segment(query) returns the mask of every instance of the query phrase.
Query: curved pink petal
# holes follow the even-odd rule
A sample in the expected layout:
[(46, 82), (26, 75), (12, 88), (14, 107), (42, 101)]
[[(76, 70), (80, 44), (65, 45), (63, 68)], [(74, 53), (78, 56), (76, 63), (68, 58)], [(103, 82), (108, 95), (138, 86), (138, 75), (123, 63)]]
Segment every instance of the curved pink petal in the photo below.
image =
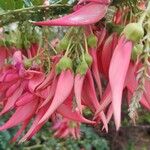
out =
[(30, 102), (35, 99), (35, 97), (32, 93), (28, 92), (25, 92), (17, 101), (15, 104), (17, 107), (20, 106), (24, 105)]
[(22, 94), (25, 87), (25, 83), (22, 83), (24, 84), (20, 84), (22, 85), (16, 89), (16, 90), (11, 97), (8, 98), (6, 103), (3, 109), (0, 113), (0, 115), (4, 114), (5, 113), (14, 107), (17, 100)]
[(124, 84), (125, 80), (129, 65), (132, 48), (132, 42), (128, 41), (123, 37), (121, 37), (121, 38), (118, 43), (118, 44), (115, 49), (111, 60), (109, 71), (109, 80), (111, 88), (112, 94), (112, 100), (114, 116), (116, 128), (118, 130), (120, 126), (121, 122), (121, 108), (122, 94), (124, 86)]
[(54, 97), (50, 106), (45, 114), (40, 121), (39, 124), (43, 122), (49, 118), (54, 112), (67, 98), (70, 94), (73, 87), (74, 81), (74, 77), (73, 73), (69, 70), (64, 70), (66, 71), (62, 71), (59, 77), (55, 93)]
[[(39, 85), (44, 81), (45, 77), (44, 73), (40, 72), (36, 71), (38, 72), (33, 72), (33, 74), (34, 76), (29, 80), (28, 87), (30, 91), (30, 92), (34, 93), (34, 92), (38, 86)], [(29, 70), (28, 72), (30, 72)]]
[[(108, 6), (108, 5), (91, 2), (91, 3), (88, 4), (82, 7), (76, 11), (72, 13), (61, 18), (45, 21), (37, 22), (33, 23), (36, 25), (45, 26), (80, 26), (92, 24), (97, 22), (105, 16)], [(89, 12), (90, 10), (90, 14)]]
[(25, 120), (22, 124), (21, 128), (17, 131), (16, 135), (12, 138), (11, 142), (15, 142), (19, 137), (25, 129), (27, 126), (30, 120), (31, 119), (26, 119), (28, 120)]
[(29, 130), (28, 131), (22, 138), (19, 142), (23, 142), (36, 133), (42, 126), (45, 122), (41, 125), (39, 127), (38, 123), (41, 119), (47, 110), (48, 109), (48, 105), (42, 108), (38, 111), (34, 120)]
[(20, 80), (15, 83), (17, 84), (14, 84), (8, 88), (8, 90), (6, 92), (6, 97), (10, 97), (16, 90), (20, 84), (22, 82)]
[(57, 110), (58, 114), (59, 113), (66, 118), (67, 118), (74, 121), (85, 123), (91, 124), (95, 124), (95, 121), (91, 121), (83, 117), (79, 112), (75, 111), (73, 111), (71, 107), (65, 104), (63, 104), (59, 106)]
[(93, 75), (95, 79), (99, 92), (100, 97), (102, 97), (102, 87), (101, 83), (100, 76), (98, 68), (97, 52), (97, 50), (96, 49), (92, 49), (91, 48), (90, 53), (93, 59), (92, 68)]
[(83, 83), (85, 76), (83, 75), (77, 74), (75, 77), (74, 87), (74, 91), (76, 99), (77, 105), (79, 109), (80, 112), (82, 113), (81, 96), (82, 92)]
[(31, 102), (23, 106), (17, 108), (15, 112), (11, 117), (4, 125), (0, 126), (0, 131), (13, 127), (26, 120), (30, 118), (35, 112), (38, 102), (39, 101), (31, 101)]
[(101, 59), (102, 59), (103, 71), (106, 77), (108, 77), (109, 68), (111, 59), (114, 49), (116, 46), (118, 41), (117, 40), (117, 36), (115, 32), (114, 34), (110, 35), (106, 40), (103, 47)]

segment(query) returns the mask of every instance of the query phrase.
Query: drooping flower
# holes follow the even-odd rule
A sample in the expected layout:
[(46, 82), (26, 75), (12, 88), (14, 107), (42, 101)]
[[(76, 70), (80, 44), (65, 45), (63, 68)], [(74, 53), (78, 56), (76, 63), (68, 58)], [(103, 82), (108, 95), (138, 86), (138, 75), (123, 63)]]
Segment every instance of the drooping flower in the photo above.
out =
[(69, 70), (65, 70), (64, 72), (63, 70), (59, 76), (56, 89), (54, 97), (50, 106), (47, 111), (39, 122), (39, 124), (43, 122), (49, 118), (54, 112), (67, 98), (71, 92), (72, 88), (73, 88), (74, 78), (72, 72)]
[[(89, 2), (91, 3), (82, 6), (74, 12), (61, 18), (45, 21), (38, 22), (34, 22), (35, 25), (44, 26), (82, 26), (92, 24), (97, 22), (105, 16), (108, 6), (109, 5), (104, 2), (105, 3)], [(89, 10), (91, 10), (90, 14), (89, 11)]]
[(124, 86), (125, 79), (129, 65), (131, 55), (132, 47), (132, 42), (127, 40), (127, 39), (123, 36), (119, 39), (118, 44), (115, 49), (110, 63), (109, 72), (109, 81), (112, 93), (112, 101), (114, 116), (116, 126), (117, 130), (119, 129), (121, 120), (121, 108), (122, 94)]
[(52, 130), (55, 130), (54, 136), (56, 137), (63, 138), (68, 138), (70, 136), (74, 138), (75, 139), (79, 139), (80, 137), (80, 123), (72, 121), (66, 118), (58, 118), (52, 127)]

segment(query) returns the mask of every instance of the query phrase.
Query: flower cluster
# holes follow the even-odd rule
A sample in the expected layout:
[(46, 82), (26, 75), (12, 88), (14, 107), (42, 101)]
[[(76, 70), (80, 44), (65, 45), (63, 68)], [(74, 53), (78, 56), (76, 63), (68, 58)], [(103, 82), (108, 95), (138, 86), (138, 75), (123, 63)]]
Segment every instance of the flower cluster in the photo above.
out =
[[(21, 127), (13, 138), (14, 142), (31, 123), (30, 128), (20, 140), (22, 142), (31, 138), (40, 130), (45, 123), (49, 121), (53, 123), (53, 127), (50, 129), (55, 130), (54, 136), (64, 138), (71, 135), (75, 138), (80, 138), (80, 123), (86, 123), (92, 125), (102, 124), (103, 128), (108, 132), (108, 124), (113, 116), (117, 131), (121, 125), (121, 102), (126, 100), (129, 108), (129, 115), (134, 120), (138, 108), (140, 104), (150, 111), (149, 93), (147, 92), (150, 88), (150, 84), (148, 80), (149, 76), (149, 38), (147, 35), (150, 26), (147, 22), (149, 15), (149, 7), (142, 9), (143, 13), (138, 20), (133, 15), (129, 20), (126, 15), (130, 12), (130, 8), (126, 7), (121, 9), (119, 8), (114, 15), (113, 20), (113, 31), (109, 31), (105, 24), (100, 20), (106, 15), (110, 2), (109, 0), (80, 0), (74, 8), (74, 12), (61, 18), (47, 21), (35, 22), (33, 24), (41, 26), (79, 26), (77, 27), (71, 27), (65, 37), (61, 40), (55, 40), (51, 42), (53, 49), (56, 49), (57, 54), (49, 56), (50, 65), (47, 66), (48, 70), (47, 74), (44, 67), (45, 56), (44, 49), (37, 44), (32, 44), (27, 53), (16, 48), (12, 48), (0, 47), (0, 92), (1, 104), (3, 108), (0, 114), (1, 116), (11, 111), (14, 112), (8, 121), (4, 125), (0, 126), (1, 131), (21, 124)], [(141, 4), (137, 7), (141, 8)]]

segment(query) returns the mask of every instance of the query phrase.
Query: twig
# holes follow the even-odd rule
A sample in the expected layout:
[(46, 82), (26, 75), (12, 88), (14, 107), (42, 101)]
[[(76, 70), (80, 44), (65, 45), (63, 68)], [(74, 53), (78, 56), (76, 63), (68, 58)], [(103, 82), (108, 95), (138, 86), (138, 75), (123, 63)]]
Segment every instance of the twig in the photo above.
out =
[(3, 25), (7, 25), (11, 23), (19, 21), (32, 20), (38, 21), (39, 19), (42, 20), (43, 20), (45, 16), (49, 16), (48, 17), (56, 15), (63, 14), (69, 12), (72, 7), (73, 6), (67, 5), (53, 4), (55, 5), (49, 5), (47, 6), (43, 5), (31, 7), (19, 9), (7, 11), (7, 12), (0, 14), (0, 27), (5, 26)]

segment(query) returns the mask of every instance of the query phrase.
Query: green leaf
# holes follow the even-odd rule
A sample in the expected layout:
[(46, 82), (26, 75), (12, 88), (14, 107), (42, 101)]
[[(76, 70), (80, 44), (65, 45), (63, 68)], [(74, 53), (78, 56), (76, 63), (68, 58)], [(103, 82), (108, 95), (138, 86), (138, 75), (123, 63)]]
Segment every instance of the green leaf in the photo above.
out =
[(0, 0), (0, 8), (4, 9), (5, 10), (11, 10), (18, 9), (23, 7), (23, 1), (21, 0)]
[(19, 9), (23, 7), (23, 0), (14, 0), (15, 4), (15, 9)]
[(32, 0), (32, 4), (36, 6), (41, 5), (44, 3), (44, 0)]
[(5, 10), (12, 10), (16, 7), (15, 6), (14, 0), (0, 0), (0, 7)]

